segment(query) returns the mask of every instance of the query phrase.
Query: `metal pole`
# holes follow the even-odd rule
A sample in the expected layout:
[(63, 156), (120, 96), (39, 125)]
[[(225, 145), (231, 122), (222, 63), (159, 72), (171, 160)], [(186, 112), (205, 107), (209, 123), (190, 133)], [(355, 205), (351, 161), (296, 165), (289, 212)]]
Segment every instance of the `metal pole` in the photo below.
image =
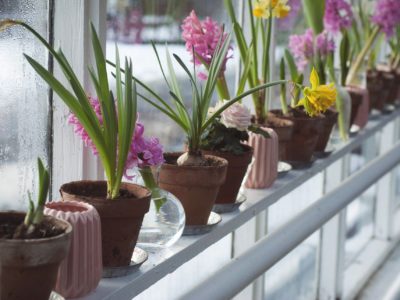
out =
[(272, 266), (350, 203), (373, 183), (396, 166), (400, 161), (400, 142), (382, 157), (375, 159), (364, 168), (353, 175), (340, 186), (322, 198), (290, 222), (273, 233), (257, 242), (254, 246), (203, 282), (184, 295), (181, 299), (200, 300), (208, 299), (219, 300), (230, 299)]

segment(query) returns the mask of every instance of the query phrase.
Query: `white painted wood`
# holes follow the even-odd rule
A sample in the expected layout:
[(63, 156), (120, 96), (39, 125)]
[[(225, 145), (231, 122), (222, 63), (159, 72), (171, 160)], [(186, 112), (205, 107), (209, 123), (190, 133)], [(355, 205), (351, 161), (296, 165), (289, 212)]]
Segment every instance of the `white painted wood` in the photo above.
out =
[(255, 246), (251, 248), (235, 260), (231, 262), (183, 296), (182, 299), (200, 300), (207, 299), (229, 299), (233, 296), (254, 279), (262, 274), (271, 267), (334, 216), (353, 201), (356, 197), (364, 192), (376, 179), (390, 171), (394, 166), (400, 162), (400, 143), (394, 146), (385, 156), (377, 158), (361, 170), (356, 172), (340, 186), (313, 204), (304, 211), (292, 219), (283, 226), (266, 237), (257, 242)]
[[(323, 226), (321, 230), (320, 251), (319, 281), (318, 290), (318, 299), (323, 300), (333, 300), (340, 297), (342, 290), (342, 284), (344, 268), (344, 259), (345, 253), (344, 248), (346, 228), (346, 209), (343, 209), (339, 214), (335, 216)], [(326, 194), (333, 190), (340, 185), (343, 179), (343, 160), (339, 160), (327, 168), (324, 173), (325, 180), (324, 187), (325, 187), (324, 194)]]
[[(310, 179), (360, 145), (365, 138), (369, 137), (381, 129), (384, 125), (393, 120), (400, 115), (400, 109), (391, 115), (386, 116), (379, 120), (369, 122), (365, 130), (346, 144), (338, 145), (336, 151), (327, 158), (316, 161), (310, 169), (304, 170), (295, 170), (286, 175), (286, 177), (277, 180), (275, 184), (270, 189), (262, 190), (252, 190), (250, 195), (248, 192), (248, 200), (242, 205), (238, 211), (223, 215), (223, 221), (210, 233), (205, 235), (190, 237), (184, 237), (170, 248), (164, 251), (152, 253), (149, 257), (149, 260), (141, 267), (139, 271), (131, 275), (121, 278), (102, 280), (97, 290), (83, 299), (87, 300), (112, 299), (131, 299), (149, 287), (162, 278), (174, 271), (179, 267), (212, 245), (254, 218), (258, 214), (302, 184)], [(235, 241), (239, 243), (240, 239)], [(251, 232), (247, 233), (251, 236)]]
[[(234, 258), (240, 255), (253, 246), (256, 240), (256, 218), (252, 218), (252, 219), (243, 225), (236, 229), (233, 233), (232, 258)], [(254, 286), (250, 285), (243, 290), (237, 295), (232, 300), (247, 300), (253, 298), (253, 287)]]
[[(86, 90), (90, 93), (92, 89), (89, 83), (89, 78), (87, 68), (88, 64), (91, 60), (90, 51), (91, 47), (89, 35), (89, 20), (92, 20), (97, 29), (101, 23), (100, 30), (100, 36), (104, 36), (105, 31), (104, 27), (106, 0), (93, 1), (77, 0), (72, 1), (66, 0), (58, 0), (54, 2), (54, 45), (56, 49), (61, 47), (65, 55), (71, 64), (78, 78), (83, 84)], [(67, 117), (69, 112), (64, 103), (60, 100), (58, 96), (54, 94), (53, 108), (53, 195), (58, 195), (58, 189), (63, 183), (75, 180), (86, 179), (96, 179), (102, 173), (98, 166), (97, 159), (93, 157), (89, 150), (84, 148), (82, 142), (77, 138), (73, 132), (72, 126), (67, 125)], [(54, 75), (65, 84), (67, 83), (63, 75), (56, 62), (54, 63)]]
[(358, 256), (357, 260), (346, 269), (344, 276), (344, 288), (342, 300), (351, 300), (355, 298), (362, 288), (368, 281), (371, 276), (387, 258), (399, 241), (399, 235), (394, 240), (390, 241), (386, 240), (372, 239)]
[[(392, 231), (393, 213), (395, 206), (394, 200), (395, 189), (394, 180), (395, 180), (393, 172), (385, 175), (377, 184), (377, 194), (375, 216), (375, 236), (380, 239), (387, 240), (392, 237)], [(384, 155), (390, 149), (397, 139), (396, 136), (395, 126), (398, 122), (393, 122), (382, 128), (380, 147), (379, 151), (380, 155)]]

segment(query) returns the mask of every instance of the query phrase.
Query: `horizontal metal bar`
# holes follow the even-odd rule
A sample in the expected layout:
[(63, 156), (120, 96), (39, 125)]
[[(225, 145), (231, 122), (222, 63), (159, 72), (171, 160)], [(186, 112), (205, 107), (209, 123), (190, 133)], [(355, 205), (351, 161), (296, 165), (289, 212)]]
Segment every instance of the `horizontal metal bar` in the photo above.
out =
[(340, 186), (322, 198), (288, 223), (270, 235), (262, 239), (246, 252), (232, 261), (223, 268), (184, 295), (181, 299), (199, 300), (208, 299), (218, 300), (229, 299), (235, 295), (272, 266), (338, 213), (377, 180), (396, 166), (400, 161), (400, 143), (398, 143), (392, 149), (382, 156), (374, 160), (365, 167), (351, 176)]

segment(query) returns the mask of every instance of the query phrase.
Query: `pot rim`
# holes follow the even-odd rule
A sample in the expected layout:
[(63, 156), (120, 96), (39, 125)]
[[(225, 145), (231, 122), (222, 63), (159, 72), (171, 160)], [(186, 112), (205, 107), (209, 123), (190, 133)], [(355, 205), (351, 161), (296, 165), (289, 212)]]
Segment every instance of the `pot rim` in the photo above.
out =
[[(161, 165), (161, 168), (166, 168), (164, 167), (171, 168), (176, 168), (193, 170), (194, 169), (203, 170), (218, 169), (222, 169), (227, 167), (228, 166), (228, 162), (227, 160), (217, 156), (211, 155), (203, 155), (206, 157), (212, 157), (217, 160), (221, 161), (221, 164), (216, 166), (180, 166), (176, 164), (173, 164), (165, 162)], [(185, 152), (164, 152), (164, 156), (168, 155), (177, 156), (177, 158)]]
[[(284, 119), (292, 122), (294, 127), (295, 125), (295, 124), (294, 120), (309, 121), (321, 121), (325, 119), (324, 113), (314, 117), (307, 116), (309, 115), (303, 116), (289, 116), (281, 115), (283, 116), (278, 116), (278, 118)], [(278, 109), (274, 111), (282, 111)], [(273, 111), (275, 110), (270, 110)], [(292, 107), (291, 109), (293, 109)]]
[[(66, 185), (67, 186), (74, 185), (79, 183), (94, 184), (106, 184), (107, 186), (107, 181), (103, 180), (80, 180), (76, 181), (72, 181), (67, 183), (62, 184), (59, 190), (61, 194), (64, 193), (76, 196), (78, 196), (85, 199), (90, 199), (97, 202), (107, 203), (111, 204), (117, 202), (128, 201), (132, 201), (132, 199), (126, 198), (119, 198), (111, 200), (112, 199), (107, 199), (105, 195), (104, 197), (98, 196), (83, 195), (79, 194), (70, 192), (65, 190)], [(150, 189), (144, 186), (138, 184), (127, 182), (122, 182), (121, 185), (120, 189), (123, 189), (123, 187), (128, 185), (135, 186), (139, 187), (147, 191), (147, 193), (141, 197), (134, 195), (136, 197), (133, 199), (139, 200), (139, 201), (148, 197), (151, 197), (151, 193), (152, 193)]]
[[(64, 200), (60, 199), (61, 200), (51, 201), (45, 204), (45, 210), (51, 211), (57, 213), (67, 214), (72, 215), (87, 215), (92, 214), (95, 209), (90, 203), (84, 202)], [(51, 206), (56, 206), (60, 205), (61, 206), (72, 206), (84, 208), (84, 210), (82, 211), (68, 211), (60, 210)]]
[[(39, 244), (48, 243), (55, 240), (61, 239), (71, 234), (72, 230), (72, 225), (68, 222), (64, 220), (52, 216), (46, 215), (45, 214), (44, 218), (53, 219), (60, 223), (63, 223), (66, 227), (66, 228), (64, 232), (58, 235), (52, 237), (33, 239), (0, 239), (0, 245), (3, 244), (21, 244), (21, 246), (28, 243), (31, 244)], [(7, 211), (0, 211), (0, 216), (3, 214), (14, 214), (21, 215), (22, 219), (26, 214), (25, 212), (9, 210)]]
[[(265, 124), (259, 124), (255, 122), (254, 123), (255, 117), (255, 115), (252, 115), (252, 124), (259, 126), (264, 129), (270, 129), (274, 130), (274, 128), (289, 128), (294, 126), (294, 122), (288, 119), (283, 118), (283, 116), (278, 115), (273, 117), (283, 120), (288, 122), (288, 124), (280, 126), (270, 126), (273, 124), (269, 123), (268, 123), (270, 119), (269, 120), (268, 116)], [(267, 113), (271, 113), (274, 111), (283, 111), (280, 109), (272, 109), (267, 112)]]
[[(252, 154), (254, 153), (254, 148), (250, 146), (245, 144), (241, 144), (242, 147), (246, 149), (245, 150), (244, 153), (240, 154), (235, 154), (231, 152), (226, 151), (212, 150), (202, 149), (202, 151), (205, 151), (211, 153), (218, 153), (230, 155), (235, 156), (242, 156)], [(210, 154), (212, 155), (210, 156), (216, 156), (214, 155)], [(209, 153), (208, 155), (210, 155)]]

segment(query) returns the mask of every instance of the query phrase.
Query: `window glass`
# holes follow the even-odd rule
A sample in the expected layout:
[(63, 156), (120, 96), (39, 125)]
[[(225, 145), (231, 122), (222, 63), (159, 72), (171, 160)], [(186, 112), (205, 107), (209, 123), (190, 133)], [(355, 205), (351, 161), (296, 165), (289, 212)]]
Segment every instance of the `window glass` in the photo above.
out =
[[(183, 1), (177, 0), (144, 0), (140, 1), (116, 0), (109, 0), (107, 10), (108, 25), (107, 30), (107, 56), (110, 60), (115, 61), (115, 44), (119, 45), (120, 57), (129, 56), (133, 62), (133, 73), (160, 94), (165, 100), (169, 101), (170, 97), (150, 41), (156, 42), (162, 65), (166, 67), (165, 51), (167, 43), (171, 55), (174, 53), (181, 57), (187, 66), (192, 70), (191, 57), (185, 48), (184, 42), (181, 37), (181, 22), (193, 9), (201, 20), (210, 15), (217, 22), (226, 24), (228, 31), (230, 22), (223, 5), (223, 1), (205, 0), (200, 1), (192, 0)], [(181, 151), (184, 138), (181, 129), (165, 116), (143, 100), (139, 98), (138, 109), (140, 116), (140, 120), (144, 122), (146, 130), (146, 135), (153, 135), (159, 138), (167, 151)], [(188, 105), (192, 101), (190, 84), (187, 80), (187, 76), (181, 67), (176, 63), (174, 63), (178, 79), (183, 91), (183, 97)], [(235, 59), (229, 59), (225, 74), (230, 90), (233, 91), (235, 84)], [(233, 56), (238, 55), (234, 48), (233, 49)]]
[[(376, 185), (373, 185), (347, 207), (346, 212), (346, 232), (345, 255), (345, 262), (346, 266), (351, 264), (372, 237), (373, 233), (376, 192)], [(350, 174), (355, 173), (378, 155), (379, 136), (373, 136), (365, 141), (362, 147), (353, 151), (350, 156), (349, 170)]]
[[(319, 230), (303, 242), (265, 273), (265, 299), (315, 299), (317, 287), (317, 267), (319, 243)], [(322, 196), (323, 177), (322, 174), (318, 174), (300, 186), (271, 206), (268, 211), (268, 232), (273, 232), (282, 226), (315, 202)]]
[[(0, 209), (20, 209), (27, 206), (27, 190), (35, 191), (35, 184), (37, 180), (36, 158), (41, 157), (43, 161), (48, 161), (49, 131), (49, 119), (48, 90), (47, 86), (35, 73), (22, 54), (27, 53), (43, 65), (47, 65), (47, 55), (42, 46), (32, 34), (20, 27), (14, 27), (0, 34), (0, 150)], [(0, 0), (0, 19), (8, 18), (24, 20), (45, 37), (48, 31), (48, 0)]]

